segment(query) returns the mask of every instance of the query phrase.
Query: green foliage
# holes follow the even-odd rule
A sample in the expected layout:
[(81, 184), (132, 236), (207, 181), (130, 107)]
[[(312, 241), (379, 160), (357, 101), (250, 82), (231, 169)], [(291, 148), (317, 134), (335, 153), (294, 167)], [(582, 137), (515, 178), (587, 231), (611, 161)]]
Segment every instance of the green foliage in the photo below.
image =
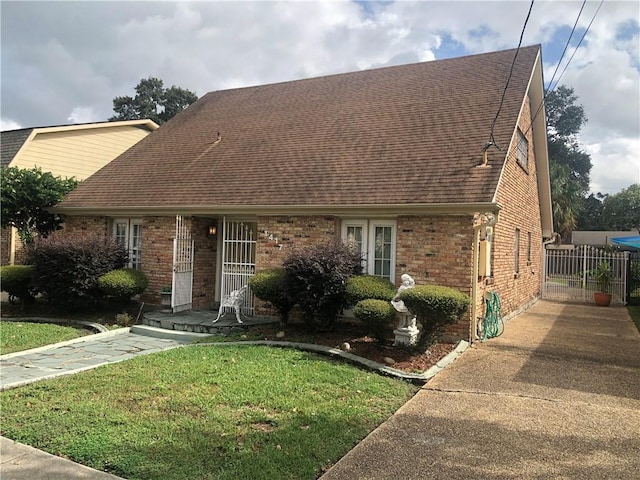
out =
[(605, 261), (600, 262), (594, 272), (594, 277), (598, 283), (599, 288), (601, 292), (605, 293), (609, 293), (609, 289), (611, 280), (613, 273), (610, 264)]
[(25, 244), (31, 243), (37, 234), (43, 237), (47, 236), (53, 231), (60, 228), (62, 221), (61, 217), (55, 214), (49, 213), (46, 209), (60, 202), (64, 196), (76, 187), (78, 183), (75, 179), (65, 179), (53, 176), (50, 172), (43, 172), (40, 168), (24, 169), (13, 167), (7, 167), (2, 169), (0, 180), (1, 199), (0, 206), (1, 210), (0, 223), (2, 227), (16, 227), (20, 240)]
[(406, 307), (417, 317), (417, 321), (424, 327), (420, 335), (427, 335), (435, 331), (438, 327), (459, 321), (467, 313), (470, 303), (470, 298), (458, 290), (444, 286), (432, 285), (422, 285), (402, 291), (399, 295), (399, 299), (403, 301)]
[(609, 195), (600, 193), (592, 194), (584, 200), (582, 208), (579, 213), (576, 228), (580, 230), (597, 230), (620, 231), (628, 231), (633, 229), (640, 228), (640, 183), (635, 183), (617, 193)]
[(581, 127), (587, 120), (582, 106), (576, 104), (578, 98), (574, 93), (573, 89), (563, 85), (552, 91), (545, 98), (545, 108), (547, 116), (547, 139), (549, 156), (554, 222), (554, 228), (566, 241), (571, 231), (575, 229), (586, 194), (589, 189), (589, 177), (592, 165), (590, 155), (581, 150), (578, 135)]
[(31, 282), (34, 269), (33, 265), (8, 265), (0, 267), (0, 284), (2, 291), (7, 292), (10, 297), (16, 297), (25, 302), (32, 300), (31, 287)]
[(284, 282), (286, 274), (284, 268), (270, 268), (259, 272), (249, 279), (249, 286), (256, 297), (271, 304), (279, 313), (281, 322), (286, 325), (288, 322), (289, 313), (295, 304), (284, 292)]
[(359, 301), (355, 306), (353, 310), (354, 316), (369, 328), (371, 334), (375, 337), (378, 342), (382, 343), (385, 341), (387, 333), (396, 316), (396, 311), (388, 300), (372, 299), (365, 299)]
[(98, 285), (98, 278), (109, 271), (124, 267), (127, 260), (127, 252), (123, 247), (110, 238), (97, 237), (83, 237), (53, 236), (46, 239), (36, 239), (28, 253), (28, 262), (34, 266), (33, 285), (37, 291), (43, 293), (50, 304), (67, 309), (73, 309), (91, 306), (99, 303), (103, 296)]
[(395, 286), (388, 280), (384, 278), (371, 275), (359, 275), (348, 278), (345, 291), (346, 299), (346, 306), (352, 306), (361, 301), (367, 299), (375, 299), (390, 302), (396, 292)]
[(348, 279), (361, 272), (361, 255), (339, 241), (319, 244), (294, 252), (288, 256), (284, 263), (284, 268), (286, 272), (284, 283), (285, 294), (293, 303), (297, 303), (303, 310), (305, 321), (309, 327), (317, 331), (325, 331), (331, 328), (338, 314), (343, 308), (345, 304), (345, 287)]
[(121, 120), (150, 119), (160, 125), (173, 117), (198, 99), (194, 92), (174, 86), (164, 89), (163, 81), (157, 78), (150, 77), (141, 80), (135, 88), (136, 93), (135, 97), (125, 96), (120, 96), (113, 99), (113, 108), (115, 115), (108, 120), (112, 121)]
[(131, 268), (124, 268), (111, 271), (103, 275), (98, 278), (98, 285), (101, 291), (105, 294), (121, 301), (129, 301), (134, 296), (143, 293), (148, 285), (148, 279), (142, 271)]
[(38, 323), (11, 321), (3, 320), (0, 324), (0, 354), (7, 354), (39, 347), (73, 339), (81, 336), (87, 332), (73, 326), (44, 323)]

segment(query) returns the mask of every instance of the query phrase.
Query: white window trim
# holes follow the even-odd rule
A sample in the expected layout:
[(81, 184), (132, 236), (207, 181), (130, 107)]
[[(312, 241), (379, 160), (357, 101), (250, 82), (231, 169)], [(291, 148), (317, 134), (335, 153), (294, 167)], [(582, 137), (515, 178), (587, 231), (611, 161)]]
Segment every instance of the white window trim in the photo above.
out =
[(347, 242), (347, 231), (348, 227), (362, 227), (363, 236), (362, 241), (363, 253), (363, 272), (367, 274), (373, 275), (375, 266), (374, 258), (375, 246), (375, 231), (376, 227), (392, 227), (392, 233), (390, 267), (390, 275), (389, 280), (395, 284), (396, 253), (397, 247), (397, 220), (381, 219), (371, 218), (373, 219), (346, 219), (342, 220), (341, 233), (343, 241)]
[(133, 260), (133, 246), (132, 242), (134, 231), (134, 227), (137, 226), (143, 227), (143, 220), (139, 218), (114, 218), (112, 221), (112, 235), (115, 240), (117, 237), (117, 230), (116, 225), (121, 224), (127, 224), (126, 232), (125, 247), (127, 251), (129, 259), (127, 265), (129, 268), (136, 268), (140, 269), (142, 265), (142, 255), (143, 249), (141, 244), (138, 248), (140, 254), (140, 258), (137, 266), (134, 267)]

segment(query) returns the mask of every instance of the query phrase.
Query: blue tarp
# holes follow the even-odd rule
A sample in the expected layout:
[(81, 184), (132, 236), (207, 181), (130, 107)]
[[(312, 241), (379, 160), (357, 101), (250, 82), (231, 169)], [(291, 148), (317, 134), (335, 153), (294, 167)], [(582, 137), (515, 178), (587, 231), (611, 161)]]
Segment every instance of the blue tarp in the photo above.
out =
[(640, 249), (640, 236), (632, 236), (630, 237), (625, 237), (611, 238), (611, 242), (618, 245), (622, 246), (635, 248)]

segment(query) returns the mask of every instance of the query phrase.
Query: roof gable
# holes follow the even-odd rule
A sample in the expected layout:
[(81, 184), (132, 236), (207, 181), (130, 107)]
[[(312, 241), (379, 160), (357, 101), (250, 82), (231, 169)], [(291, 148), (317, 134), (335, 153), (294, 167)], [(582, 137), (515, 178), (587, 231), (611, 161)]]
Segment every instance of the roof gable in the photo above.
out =
[[(132, 209), (173, 208), (177, 210), (229, 208), (235, 206), (305, 206), (461, 204), (493, 202), (506, 152), (490, 149), (489, 168), (476, 168), (482, 161), (482, 146), (487, 142), (515, 54), (513, 50), (238, 89), (210, 92), (87, 180), (60, 205), (62, 209)], [(494, 134), (496, 143), (507, 148), (511, 139), (539, 52), (539, 46), (520, 48)]]

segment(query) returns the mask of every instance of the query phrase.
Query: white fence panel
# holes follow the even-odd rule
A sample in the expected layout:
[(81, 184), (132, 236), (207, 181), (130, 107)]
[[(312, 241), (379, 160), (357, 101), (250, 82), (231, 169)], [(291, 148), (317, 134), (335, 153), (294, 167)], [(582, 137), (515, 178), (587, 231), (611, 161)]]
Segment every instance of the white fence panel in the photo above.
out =
[(542, 295), (544, 299), (589, 303), (593, 302), (593, 293), (599, 290), (595, 272), (600, 263), (605, 262), (609, 264), (612, 272), (612, 279), (610, 285), (610, 292), (612, 296), (612, 304), (626, 304), (628, 252), (611, 252), (606, 250), (588, 246), (580, 246), (572, 249), (545, 249), (545, 268)]
[(174, 240), (173, 261), (172, 302), (171, 304), (173, 312), (177, 312), (192, 309), (192, 303), (193, 272), (194, 250), (194, 242), (191, 236), (189, 229), (182, 216), (176, 216), (176, 234)]
[[(229, 221), (224, 217), (223, 222), (223, 238), (221, 296), (223, 298), (233, 291), (248, 285), (248, 281), (255, 273), (255, 261), (257, 230), (257, 222)], [(244, 315), (253, 315), (254, 310), (252, 293), (248, 287), (241, 310)]]

